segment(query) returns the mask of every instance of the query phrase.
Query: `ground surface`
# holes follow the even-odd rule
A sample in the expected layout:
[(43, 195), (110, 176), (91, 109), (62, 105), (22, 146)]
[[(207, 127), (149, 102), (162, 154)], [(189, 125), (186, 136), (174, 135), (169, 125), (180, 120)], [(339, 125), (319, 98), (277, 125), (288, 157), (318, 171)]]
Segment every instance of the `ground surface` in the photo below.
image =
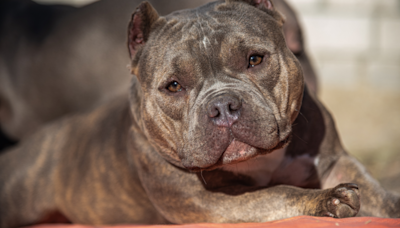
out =
[[(182, 225), (174, 226), (176, 225), (152, 226), (122, 226), (106, 227), (96, 226), (96, 228), (148, 228), (152, 227), (157, 228), (207, 228), (205, 227), (214, 228), (314, 228), (337, 227), (372, 227), (376, 228), (393, 227), (400, 227), (400, 219), (393, 219), (371, 218), (370, 217), (358, 218), (336, 219), (324, 217), (317, 217), (301, 216), (282, 220), (265, 223), (255, 223), (233, 224), (200, 224)], [(74, 225), (41, 225), (43, 226), (29, 227), (32, 228), (95, 228), (90, 226)]]

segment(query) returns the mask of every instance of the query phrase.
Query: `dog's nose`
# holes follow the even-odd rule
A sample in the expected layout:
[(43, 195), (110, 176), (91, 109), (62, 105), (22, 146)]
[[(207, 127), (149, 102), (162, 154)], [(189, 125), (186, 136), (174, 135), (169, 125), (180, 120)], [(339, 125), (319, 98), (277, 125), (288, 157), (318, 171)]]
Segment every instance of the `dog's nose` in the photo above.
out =
[(207, 108), (207, 112), (209, 117), (217, 126), (224, 127), (231, 127), (234, 122), (240, 117), (240, 115), (242, 104), (239, 98), (233, 95), (228, 94), (224, 94), (215, 98), (208, 103)]

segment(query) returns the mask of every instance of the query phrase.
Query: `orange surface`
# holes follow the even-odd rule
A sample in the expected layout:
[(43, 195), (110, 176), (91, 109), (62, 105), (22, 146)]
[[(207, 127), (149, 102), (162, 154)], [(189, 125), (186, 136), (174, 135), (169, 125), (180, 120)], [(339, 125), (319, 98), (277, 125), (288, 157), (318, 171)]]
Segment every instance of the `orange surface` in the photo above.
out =
[[(400, 227), (400, 219), (389, 219), (366, 217), (362, 217), (341, 219), (337, 219), (325, 217), (320, 217), (301, 216), (287, 219), (264, 223), (253, 223), (231, 224), (201, 224), (179, 225), (160, 225), (154, 226), (132, 225), (106, 226), (96, 226), (96, 228), (170, 228), (204, 228), (208, 227), (213, 228), (287, 228), (308, 228), (345, 227), (372, 227), (376, 228), (391, 227)], [(94, 226), (74, 225), (52, 224), (50, 225), (42, 225), (31, 227), (29, 228), (94, 228)]]

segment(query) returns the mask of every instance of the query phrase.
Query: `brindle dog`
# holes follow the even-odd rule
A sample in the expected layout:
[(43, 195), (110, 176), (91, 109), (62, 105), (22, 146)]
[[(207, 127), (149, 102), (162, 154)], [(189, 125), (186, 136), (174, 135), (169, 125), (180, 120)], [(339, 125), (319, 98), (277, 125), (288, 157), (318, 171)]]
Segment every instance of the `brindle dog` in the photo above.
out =
[(299, 62), (286, 46), (282, 31), (283, 19), (269, 0), (229, 0), (211, 3), (197, 9), (180, 11), (161, 18), (148, 2), (142, 3), (133, 15), (128, 30), (128, 46), (132, 61), (131, 69), (134, 74), (129, 102), (123, 96), (86, 114), (69, 118), (48, 126), (24, 142), (17, 148), (7, 152), (0, 157), (0, 221), (2, 228), (16, 227), (51, 220), (51, 215), (62, 215), (74, 223), (94, 224), (161, 223), (228, 222), (261, 222), (301, 215), (328, 216), (342, 218), (358, 214), (387, 217), (400, 217), (400, 199), (384, 190), (369, 175), (359, 163), (345, 152), (341, 145), (331, 116), (304, 86), (302, 72)]
[[(45, 124), (69, 113), (81, 112), (119, 93), (128, 91), (130, 76), (126, 66), (130, 62), (124, 45), (126, 38), (126, 29), (124, 25), (129, 19), (133, 9), (139, 4), (141, 0), (103, 0), (80, 8), (76, 8), (57, 5), (42, 5), (26, 0), (2, 0), (0, 4), (0, 68), (0, 125), (8, 137), (17, 140), (24, 139)], [(306, 81), (312, 91), (316, 90), (316, 78), (303, 47), (303, 41), (300, 27), (294, 12), (283, 0), (278, 0), (276, 5), (285, 15), (284, 33), (287, 37), (287, 44), (302, 64)], [(210, 2), (210, 0), (150, 0), (154, 7), (163, 15), (179, 9), (196, 7), (202, 4)], [(7, 142), (1, 143), (3, 138), (0, 133), (0, 148)]]

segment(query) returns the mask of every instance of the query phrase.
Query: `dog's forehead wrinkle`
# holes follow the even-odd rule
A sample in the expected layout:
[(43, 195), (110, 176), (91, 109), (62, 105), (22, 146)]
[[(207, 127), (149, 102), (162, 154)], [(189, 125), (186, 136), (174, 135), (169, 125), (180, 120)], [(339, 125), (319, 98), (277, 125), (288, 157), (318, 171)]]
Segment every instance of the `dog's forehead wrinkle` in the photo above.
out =
[[(197, 63), (203, 65), (207, 65), (207, 67), (204, 66), (200, 68), (203, 70), (208, 68), (209, 70), (208, 74), (201, 72), (203, 76), (207, 75), (209, 77), (213, 76), (214, 69), (213, 71), (215, 61), (214, 58), (214, 54), (215, 50), (213, 46), (218, 44), (218, 37), (223, 36), (223, 33), (217, 34), (217, 33), (210, 25), (208, 21), (204, 22), (203, 18), (196, 20), (183, 20), (176, 24), (182, 23), (182, 30), (187, 31), (181, 34), (177, 41), (174, 34), (169, 35), (174, 32), (169, 30), (165, 31), (167, 36), (162, 39), (167, 39), (169, 44), (170, 44), (167, 48), (167, 53), (169, 49), (173, 56), (175, 52), (176, 53), (186, 53), (186, 55), (180, 58), (188, 57)], [(169, 61), (164, 61), (167, 66)]]
[[(157, 89), (159, 85), (164, 85), (165, 81), (169, 81), (173, 79), (177, 80), (181, 83), (181, 80), (188, 82), (196, 83), (197, 79), (202, 77), (194, 78), (195, 77), (188, 78), (192, 75), (198, 75), (197, 64), (191, 64), (195, 58), (190, 53), (180, 51), (176, 49), (172, 48), (167, 50), (165, 56), (163, 57), (163, 61), (160, 62), (158, 66), (155, 66), (154, 75), (153, 75), (155, 86), (154, 84), (153, 88)], [(183, 55), (182, 53), (187, 53)]]
[[(197, 23), (200, 29), (202, 40), (201, 38), (199, 39), (200, 45), (200, 47), (204, 47), (204, 51), (206, 56), (207, 56), (207, 61), (210, 68), (212, 72), (214, 72), (213, 55), (215, 52), (213, 46), (210, 41), (210, 37), (216, 36), (215, 31), (209, 23), (208, 20), (204, 19), (204, 14), (201, 18), (197, 11), (196, 10), (197, 22)], [(213, 75), (212, 73), (210, 76)]]

